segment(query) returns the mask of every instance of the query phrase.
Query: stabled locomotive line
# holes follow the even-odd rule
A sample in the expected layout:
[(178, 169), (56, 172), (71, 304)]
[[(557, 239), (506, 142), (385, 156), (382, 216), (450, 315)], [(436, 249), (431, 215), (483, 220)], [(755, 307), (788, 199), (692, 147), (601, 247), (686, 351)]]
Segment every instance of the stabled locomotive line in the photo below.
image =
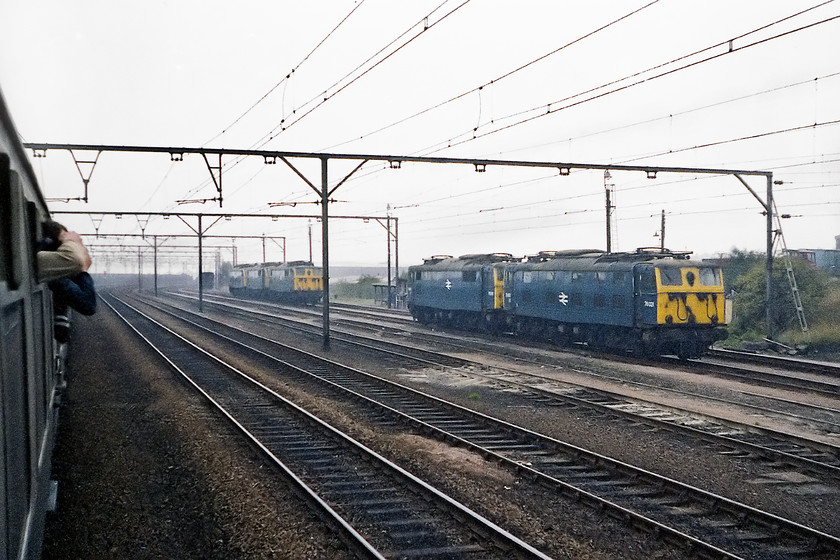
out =
[[(425, 362), (429, 365), (461, 366), (467, 363), (464, 359), (446, 356), (445, 354), (433, 353), (423, 349), (410, 347), (403, 344), (396, 344), (355, 334), (333, 329), (332, 340), (338, 342), (371, 349), (403, 358), (407, 357), (416, 361), (424, 361), (424, 356), (434, 356)], [(205, 305), (216, 306), (229, 315), (235, 315), (251, 321), (256, 317), (260, 319), (261, 323), (279, 326), (292, 331), (315, 337), (320, 337), (322, 332), (320, 326), (278, 316), (259, 309), (246, 308), (230, 303), (211, 300), (205, 300)], [(368, 325), (367, 329), (380, 331), (380, 328)], [(184, 312), (194, 314), (186, 309), (178, 308)], [(406, 352), (412, 352), (414, 355), (407, 355)], [(386, 348), (397, 348), (398, 350), (390, 350)]]
[(781, 367), (801, 372), (807, 372), (830, 376), (834, 378), (840, 378), (840, 364), (798, 358), (786, 356), (777, 356), (758, 354), (742, 351), (719, 349), (711, 349), (707, 355), (713, 357), (747, 363), (751, 363), (776, 367)]
[[(746, 381), (763, 386), (795, 391), (806, 391), (836, 398), (840, 392), (840, 366), (824, 363), (810, 362), (788, 358), (759, 357), (754, 355), (724, 351), (710, 351), (709, 356), (686, 361), (664, 356), (656, 360), (613, 354), (603, 356), (614, 361), (663, 367), (690, 368), (699, 373), (735, 380)], [(401, 316), (388, 316), (382, 312), (372, 314), (353, 306), (345, 306), (344, 311), (350, 314), (359, 314), (365, 318), (394, 323), (390, 326), (386, 324), (371, 325), (368, 320), (339, 317), (334, 320), (336, 324), (343, 324), (361, 329), (380, 331), (384, 329), (402, 333), (401, 323), (412, 323)], [(743, 363), (787, 368), (791, 373), (781, 373), (776, 371), (758, 370), (740, 365), (714, 362), (714, 358), (724, 358), (731, 362), (739, 361)], [(427, 339), (434, 343), (439, 343), (443, 337), (440, 333), (412, 332), (411, 336), (415, 339)], [(472, 350), (477, 345), (488, 347), (495, 352), (499, 352), (492, 343), (474, 341), (465, 347)], [(591, 349), (568, 347), (563, 347), (564, 352), (584, 352), (591, 355)], [(316, 316), (313, 311), (283, 308), (294, 313)], [(807, 374), (820, 374), (822, 378), (798, 375), (792, 372), (799, 372)], [(445, 340), (446, 345), (459, 345), (450, 340)], [(528, 355), (526, 346), (519, 354)], [(505, 354), (512, 353), (508, 349)]]
[[(833, 397), (840, 395), (840, 379), (828, 377), (828, 373), (834, 369), (827, 365), (822, 371), (824, 378), (807, 377), (794, 372), (784, 373), (773, 372), (766, 369), (756, 369), (756, 365), (751, 362), (747, 365), (739, 360), (727, 359), (728, 363), (715, 361), (711, 358), (706, 357), (693, 360), (678, 362), (682, 368), (689, 368), (702, 373), (735, 380), (746, 381), (763, 386), (795, 391), (803, 391)], [(799, 368), (795, 363), (791, 363), (788, 367)]]
[(547, 556), (433, 487), (226, 363), (192, 343), (127, 303), (115, 298), (105, 302), (177, 371), (205, 397), (279, 468), (294, 487), (341, 536), (355, 554), (361, 558), (461, 558), (466, 559), (514, 558), (551, 560)]
[[(287, 306), (271, 302), (256, 300), (245, 300), (214, 295), (207, 295), (204, 299), (204, 306), (215, 306), (240, 315), (257, 315), (263, 319), (306, 334), (320, 337), (322, 333), (322, 313), (314, 308), (306, 308)], [(349, 324), (356, 328), (373, 332), (380, 332), (385, 328), (378, 324), (368, 321), (340, 319), (334, 316), (332, 320), (332, 324)], [(168, 296), (191, 301), (197, 301), (197, 297), (193, 295), (182, 293), (169, 293)], [(273, 311), (282, 313), (287, 316), (281, 316)], [(305, 322), (311, 318), (311, 323)], [(371, 315), (370, 319), (374, 319)]]
[[(726, 453), (736, 450), (747, 456), (761, 458), (783, 470), (792, 466), (805, 473), (813, 473), (818, 476), (840, 477), (840, 449), (831, 445), (775, 431), (712, 418), (707, 415), (687, 413), (658, 405), (647, 404), (625, 398), (620, 395), (567, 382), (559, 382), (536, 374), (496, 367), (492, 370), (477, 371), (475, 363), (465, 359), (405, 345), (333, 331), (334, 341), (374, 350), (387, 355), (404, 365), (405, 360), (411, 360), (426, 366), (439, 367), (471, 367), (469, 375), (502, 383), (515, 387), (543, 406), (584, 408), (594, 414), (621, 418), (632, 423), (642, 423), (655, 428), (684, 434), (710, 444)], [(281, 322), (285, 327), (314, 334), (318, 329), (297, 323), (289, 323), (260, 311), (250, 312), (224, 305), (226, 311), (248, 315), (255, 313), (270, 322)], [(558, 386), (554, 391), (533, 386), (533, 380)], [(751, 406), (742, 402), (738, 406)], [(523, 375), (527, 377), (528, 381), (522, 381)]]
[[(800, 556), (812, 558), (834, 558), (840, 551), (840, 539), (728, 499), (488, 416), (412, 389), (280, 344), (260, 336), (240, 331), (228, 336), (192, 321), (181, 319), (229, 343), (239, 344), (242, 352), (251, 352), (273, 363), (266, 368), (297, 372), (302, 381), (315, 379), (360, 401), (355, 413), (393, 429), (397, 420), (427, 434), (476, 451), (484, 456), (560, 493), (607, 511), (614, 516), (686, 546), (704, 557), (782, 559)], [(273, 356), (282, 347), (282, 358)], [(222, 330), (236, 330), (222, 325)]]

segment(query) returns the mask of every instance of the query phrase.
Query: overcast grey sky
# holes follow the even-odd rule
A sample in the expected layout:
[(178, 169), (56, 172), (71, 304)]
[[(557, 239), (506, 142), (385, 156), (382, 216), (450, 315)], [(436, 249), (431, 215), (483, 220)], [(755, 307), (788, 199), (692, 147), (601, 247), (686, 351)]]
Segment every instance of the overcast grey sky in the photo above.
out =
[[(840, 229), (840, 23), (837, 2), (640, 0), (636, 2), (331, 0), (316, 2), (143, 1), (48, 1), (4, 3), (0, 9), (0, 86), (24, 142), (40, 142), (287, 150), (769, 170), (784, 184), (775, 187), (779, 211), (794, 215), (783, 224), (789, 248), (832, 248)], [(336, 192), (332, 215), (384, 215), (389, 207), (399, 222), (401, 267), (433, 254), (508, 252), (520, 255), (546, 250), (604, 246), (604, 172), (582, 171), (561, 178), (556, 171), (495, 168), (477, 174), (471, 167), (407, 164), (397, 171), (371, 161)], [(88, 202), (52, 202), (52, 210), (319, 213), (312, 190), (284, 165), (265, 165), (261, 159), (224, 160), (224, 204), (176, 204), (177, 200), (215, 197), (203, 159), (196, 155), (174, 164), (167, 155), (102, 154), (92, 174)], [(614, 248), (626, 250), (659, 244), (660, 211), (666, 211), (666, 246), (707, 256), (737, 248), (763, 251), (765, 224), (757, 202), (735, 178), (664, 174), (651, 181), (641, 173), (614, 173)], [(331, 221), (332, 262), (378, 264), (385, 261), (385, 232), (375, 222)], [(286, 236), (288, 259), (309, 258), (306, 219), (219, 222), (210, 234), (248, 233)], [(68, 152), (54, 151), (32, 161), (47, 197), (74, 198), (83, 194), (79, 174)], [(179, 221), (68, 217), (61, 220), (81, 232), (189, 233)], [(261, 260), (261, 243), (240, 242), (240, 260)], [(330, 176), (339, 181), (356, 163), (332, 162)], [(320, 175), (312, 161), (295, 162), (315, 183)], [(317, 261), (321, 232), (313, 227)], [(764, 195), (764, 182), (753, 178), (752, 186)], [(270, 202), (299, 203), (271, 210)], [(281, 258), (275, 246), (269, 260)]]

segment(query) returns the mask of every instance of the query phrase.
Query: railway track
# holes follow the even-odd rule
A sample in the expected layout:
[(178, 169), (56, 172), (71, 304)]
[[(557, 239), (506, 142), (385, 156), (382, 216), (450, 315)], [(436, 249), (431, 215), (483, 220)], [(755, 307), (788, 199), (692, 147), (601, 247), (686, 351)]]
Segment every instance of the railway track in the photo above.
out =
[(711, 349), (707, 355), (715, 358), (732, 360), (744, 363), (751, 363), (778, 368), (783, 368), (796, 371), (815, 373), (840, 379), (840, 364), (822, 361), (789, 357), (790, 356), (776, 356), (739, 351), (720, 349)]
[[(775, 465), (777, 471), (794, 468), (821, 480), (827, 477), (832, 485), (840, 481), (840, 447), (771, 429), (745, 425), (723, 419), (628, 398), (615, 393), (566, 382), (559, 382), (549, 376), (526, 372), (523, 368), (507, 369), (497, 366), (489, 368), (467, 359), (429, 350), (407, 346), (405, 341), (393, 342), (334, 330), (334, 340), (387, 353), (400, 362), (411, 360), (428, 366), (469, 369), (471, 375), (516, 387), (532, 396), (541, 406), (576, 407), (597, 415), (607, 414), (631, 423), (641, 423), (653, 428), (683, 434), (715, 447), (722, 453), (740, 453)], [(742, 401), (737, 406), (761, 412), (789, 416), (799, 422), (816, 423), (827, 431), (836, 430), (840, 416), (840, 410), (827, 409), (820, 417), (809, 417), (750, 404)], [(317, 335), (317, 327), (290, 323), (267, 314), (259, 315), (267, 322), (281, 321), (285, 328), (294, 328)], [(686, 399), (718, 400), (724, 406), (731, 405), (727, 400), (715, 399), (707, 395), (682, 392)], [(644, 390), (660, 390), (661, 387), (622, 379), (621, 383), (630, 383)], [(236, 312), (236, 308), (226, 304), (226, 312)], [(519, 358), (520, 363), (528, 358), (528, 353)], [(803, 403), (813, 409), (814, 403)], [(601, 374), (587, 373), (593, 377)]]
[[(686, 361), (668, 357), (654, 360), (611, 354), (605, 355), (607, 359), (630, 363), (684, 370), (689, 369), (703, 374), (788, 390), (806, 391), (832, 397), (840, 396), (840, 365), (826, 362), (771, 356), (717, 349), (712, 349), (706, 357)], [(411, 325), (417, 325), (408, 313), (396, 311), (372, 310), (358, 306), (337, 304), (333, 306), (338, 313), (334, 318), (335, 324), (352, 326), (367, 330), (389, 329), (393, 332), (398, 332)], [(415, 338), (426, 337), (435, 342), (443, 340), (448, 344), (453, 344), (450, 338), (438, 332), (427, 332), (413, 334)], [(288, 313), (321, 319), (320, 313), (313, 310), (283, 306)], [(244, 303), (241, 299), (212, 296), (216, 300), (234, 305)], [(586, 348), (564, 347), (563, 351), (579, 351), (591, 356), (592, 351)], [(487, 349), (494, 351), (496, 341), (486, 342)], [(523, 348), (523, 355), (528, 356), (528, 342)], [(343, 317), (342, 313), (352, 315)]]
[[(287, 365), (293, 360), (298, 374), (359, 401), (358, 414), (366, 414), (372, 422), (381, 422), (384, 414), (389, 427), (404, 423), (435, 437), (469, 448), (555, 491), (609, 511), (613, 516), (656, 533), (710, 557), (723, 558), (788, 558), (802, 556), (813, 558), (831, 558), (840, 553), (840, 539), (699, 489), (478, 413), (409, 388), (284, 346), (282, 363)], [(227, 331), (224, 340), (231, 342), (247, 338), (241, 350), (267, 356), (278, 352), (278, 342), (215, 324), (202, 326), (208, 319), (182, 319), (211, 333), (216, 329)]]
[(546, 555), (488, 520), (237, 369), (201, 348), (123, 300), (107, 297), (106, 303), (247, 438), (277, 466), (298, 495), (303, 496), (338, 533), (351, 550), (361, 558), (460, 558), (467, 559), (510, 558), (549, 559)]

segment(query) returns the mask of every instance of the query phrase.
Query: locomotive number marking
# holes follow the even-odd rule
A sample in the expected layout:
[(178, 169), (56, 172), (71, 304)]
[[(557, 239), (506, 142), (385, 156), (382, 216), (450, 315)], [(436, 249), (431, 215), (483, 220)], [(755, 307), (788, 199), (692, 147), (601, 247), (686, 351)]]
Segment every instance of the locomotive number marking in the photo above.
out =
[(652, 308), (655, 307), (655, 303), (652, 301), (644, 301), (644, 306)]
[(563, 292), (561, 292), (558, 296), (558, 302), (563, 305), (566, 306), (568, 303), (569, 298), (568, 295)]

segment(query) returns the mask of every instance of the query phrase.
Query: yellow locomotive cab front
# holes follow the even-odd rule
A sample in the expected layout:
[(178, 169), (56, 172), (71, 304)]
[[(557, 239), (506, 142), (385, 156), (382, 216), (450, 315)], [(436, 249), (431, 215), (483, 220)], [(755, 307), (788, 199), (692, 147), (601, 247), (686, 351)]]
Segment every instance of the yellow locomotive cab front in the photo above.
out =
[(722, 325), (726, 324), (724, 290), (721, 268), (711, 267), (685, 266), (679, 267), (656, 267), (657, 301), (657, 323), (663, 325)]
[(323, 288), (323, 282), (320, 270), (310, 267), (298, 268), (294, 269), (294, 291), (321, 291)]

